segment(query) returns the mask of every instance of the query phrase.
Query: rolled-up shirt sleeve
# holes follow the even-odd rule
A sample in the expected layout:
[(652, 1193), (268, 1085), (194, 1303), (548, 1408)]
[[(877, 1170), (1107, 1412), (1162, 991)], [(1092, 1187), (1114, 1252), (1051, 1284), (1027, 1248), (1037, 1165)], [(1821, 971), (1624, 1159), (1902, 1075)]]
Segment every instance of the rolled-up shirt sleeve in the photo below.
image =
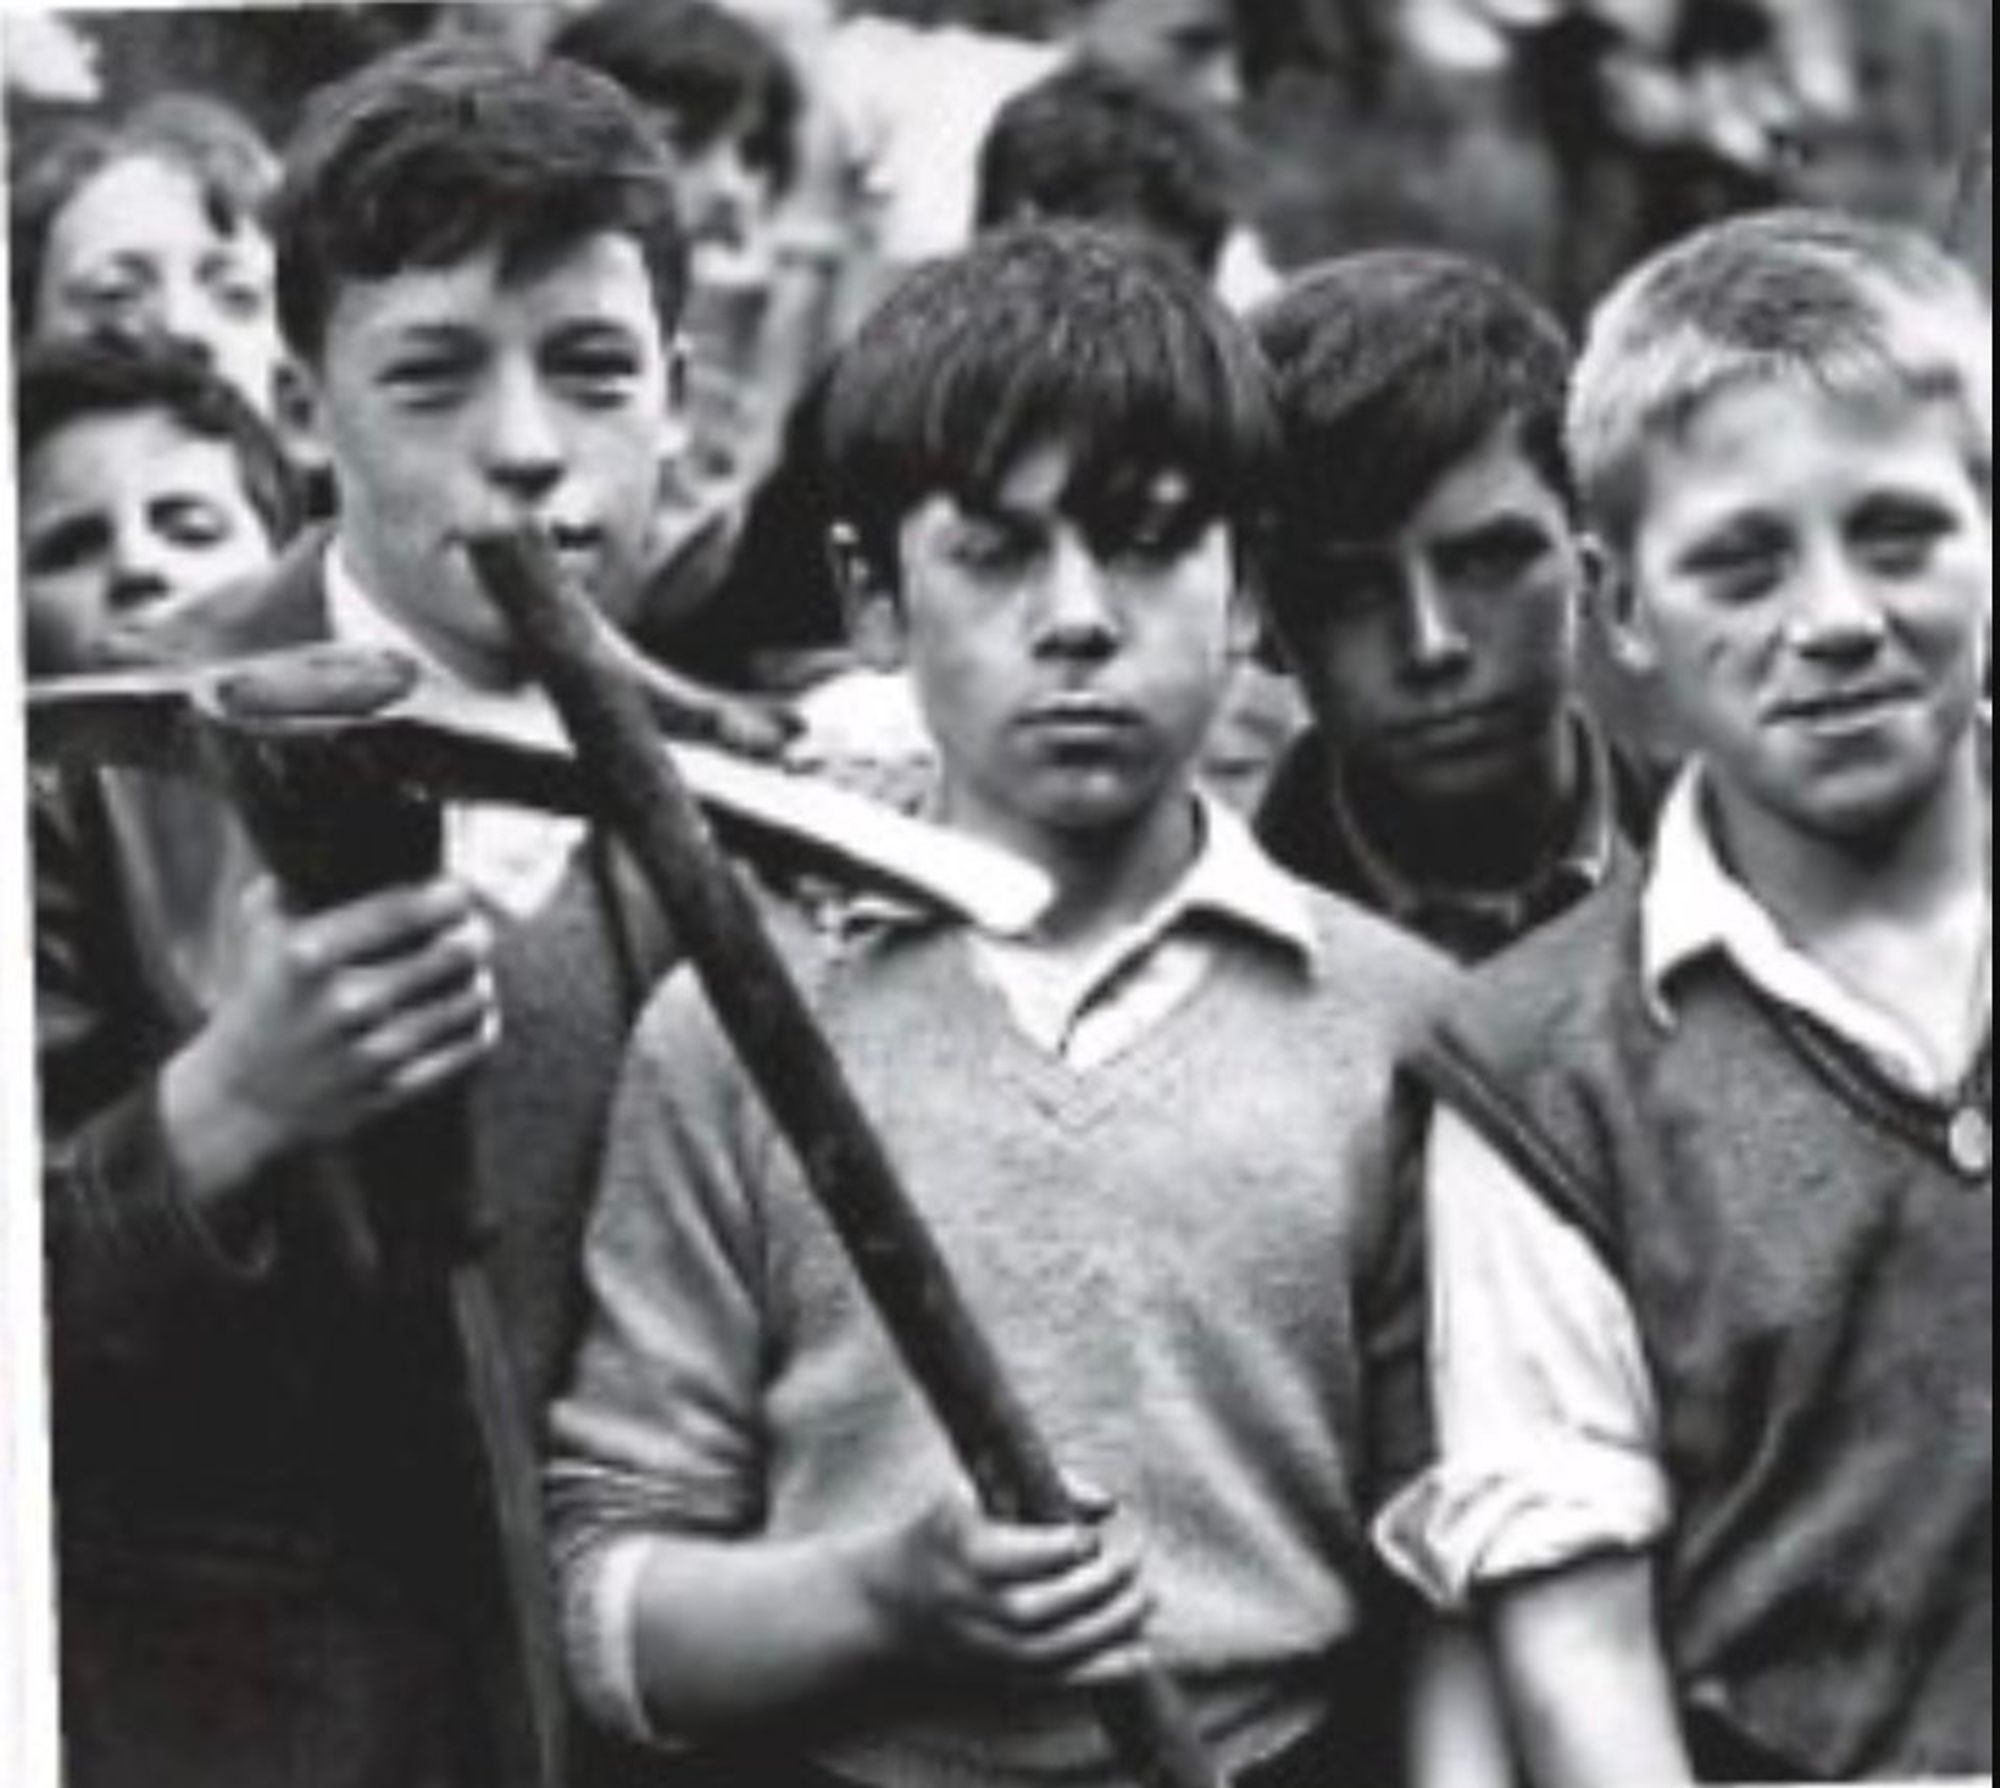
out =
[(1435, 1113), (1423, 1186), (1430, 1253), (1430, 1376), (1437, 1428), (1437, 1459), (1383, 1513), (1376, 1526), (1377, 1545), (1391, 1565), (1440, 1607), (1459, 1608), (1495, 1584), (1609, 1552), (1645, 1550), (1664, 1533), (1671, 1515), (1670, 1488), (1660, 1457), (1658, 1408), (1630, 1302), (1586, 1239), (1559, 1216), (1471, 1126), (1447, 1108)]
[(752, 1184), (769, 1135), (747, 1110), (747, 1091), (690, 975), (670, 981), (640, 1023), (625, 1068), (584, 1257), (589, 1305), (570, 1384), (553, 1409), (547, 1486), (565, 1657), (579, 1701), (599, 1722), (652, 1743), (638, 1685), (636, 1615), (648, 1554), (667, 1536), (735, 1537), (755, 1529), (763, 1518), (761, 1239)]

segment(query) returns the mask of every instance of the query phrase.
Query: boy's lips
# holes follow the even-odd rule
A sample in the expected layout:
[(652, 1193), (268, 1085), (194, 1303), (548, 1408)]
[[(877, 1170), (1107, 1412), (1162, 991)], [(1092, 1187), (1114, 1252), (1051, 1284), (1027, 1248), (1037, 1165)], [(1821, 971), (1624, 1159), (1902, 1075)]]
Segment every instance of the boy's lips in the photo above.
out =
[(1045, 697), (1029, 705), (1021, 716), (1021, 724), (1034, 731), (1081, 735), (1095, 735), (1130, 732), (1142, 725), (1142, 716), (1131, 707), (1100, 695), (1077, 692)]
[(1388, 730), (1385, 740), (1397, 755), (1422, 758), (1451, 757), (1486, 751), (1512, 737), (1518, 729), (1518, 719), (1511, 703), (1491, 702), (1445, 710), (1397, 723)]
[(1856, 684), (1781, 698), (1770, 710), (1770, 718), (1780, 724), (1822, 728), (1864, 724), (1911, 700), (1917, 692), (1909, 683), (1908, 682)]

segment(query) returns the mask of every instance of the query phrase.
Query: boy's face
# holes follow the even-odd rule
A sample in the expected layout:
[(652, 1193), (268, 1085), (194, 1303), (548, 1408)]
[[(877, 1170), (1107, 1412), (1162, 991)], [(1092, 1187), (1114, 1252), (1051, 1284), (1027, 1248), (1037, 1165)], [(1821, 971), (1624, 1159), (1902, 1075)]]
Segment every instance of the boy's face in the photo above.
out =
[(1175, 90), (1194, 103), (1225, 111), (1242, 98), (1232, 0), (1093, 0), (1077, 26), (1077, 42), (1090, 56)]
[(110, 163), (80, 186), (51, 222), (35, 307), (36, 334), (51, 341), (109, 334), (129, 339), (171, 339), (194, 347), (261, 415), (273, 413), (284, 356), (275, 318), (273, 249), (261, 228), (243, 219), (226, 235), (216, 228), (196, 179), (187, 170), (149, 156), (132, 156)]
[(1557, 761), (1574, 677), (1577, 619), (1586, 571), (1566, 505), (1520, 445), (1518, 430), (1510, 423), (1446, 470), (1395, 534), (1377, 541), (1330, 542), (1301, 550), (1282, 574), (1305, 581), (1301, 593), (1323, 619), (1296, 648), (1300, 680), (1331, 747), (1378, 788), (1417, 807), (1473, 801), (1518, 788)]
[(1254, 623), (1240, 595), (1229, 528), (1193, 504), (1190, 486), (1178, 473), (1162, 472), (1105, 516), (1068, 513), (1071, 455), (1057, 444), (1022, 453), (987, 500), (971, 505), (937, 493), (905, 518), (898, 536), (899, 565), (871, 580), (858, 617), (862, 637), (907, 662), (940, 751), (950, 816), (956, 823), (1029, 854), (1135, 830), (1185, 794), (1187, 771), (1219, 704), (1233, 658), (1248, 647)]
[(682, 220), (691, 240), (701, 246), (740, 250), (749, 245), (768, 222), (775, 200), (771, 176), (749, 156), (747, 136), (741, 131), (727, 130), (699, 147), (681, 142), (669, 122), (660, 127), (675, 169), (674, 189)]
[(1767, 385), (1718, 395), (1675, 438), (1655, 443), (1645, 465), (1642, 509), (1631, 542), (1632, 605), (1627, 642), (1638, 665), (1653, 672), (1706, 764), (1730, 826), (1818, 842), (1865, 843), (1920, 817), (1971, 748), (1990, 631), (1991, 496), (1969, 467), (1965, 427), (1947, 403), (1856, 403), (1800, 387)]
[(60, 674), (157, 657), (178, 621), (220, 584), (262, 570), (273, 558), (274, 544), (246, 489), (232, 443), (189, 432), (163, 411), (137, 410), (80, 416), (49, 433), (27, 457), (20, 478), (21, 591), (27, 662), (32, 674)]
[(527, 522), (545, 528), (567, 572), (594, 601), (618, 618), (639, 591), (647, 534), (674, 425), (673, 380), (641, 248), (632, 237), (602, 232), (503, 281), (497, 249), (440, 269), (415, 269), (344, 286), (335, 298), (311, 389), (337, 485), (342, 549), (360, 584), (450, 667), (476, 683), (505, 686), (515, 677), (505, 624), (475, 580), (461, 543), (468, 533)]

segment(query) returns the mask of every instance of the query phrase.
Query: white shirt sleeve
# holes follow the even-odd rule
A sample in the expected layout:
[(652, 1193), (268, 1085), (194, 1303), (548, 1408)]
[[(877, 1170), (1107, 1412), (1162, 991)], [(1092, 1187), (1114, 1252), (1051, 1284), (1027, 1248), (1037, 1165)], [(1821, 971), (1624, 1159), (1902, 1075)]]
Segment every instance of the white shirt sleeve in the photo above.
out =
[(1621, 1288), (1583, 1235), (1564, 1221), (1466, 1121), (1440, 1107), (1433, 1127), (1425, 1186), (1430, 1255), (1431, 1380), (1437, 1421), (1438, 1462), (1387, 1509), (1377, 1523), (1376, 1542), (1391, 1565), (1441, 1607), (1461, 1608), (1481, 1587), (1609, 1551), (1643, 1550), (1663, 1535), (1670, 1517), (1670, 1489), (1660, 1457), (1658, 1411), (1634, 1314)]

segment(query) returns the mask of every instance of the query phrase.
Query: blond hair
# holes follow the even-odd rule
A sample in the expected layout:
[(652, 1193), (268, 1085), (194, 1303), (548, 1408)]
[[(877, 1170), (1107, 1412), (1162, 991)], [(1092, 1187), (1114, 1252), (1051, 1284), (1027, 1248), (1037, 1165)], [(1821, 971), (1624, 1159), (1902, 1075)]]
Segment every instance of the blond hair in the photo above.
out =
[(1991, 306), (1972, 273), (1918, 232), (1833, 212), (1780, 210), (1735, 218), (1698, 232), (1639, 265), (1602, 301), (1591, 321), (1568, 405), (1569, 450), (1581, 497), (1593, 523), (1614, 546), (1628, 546), (1639, 516), (1646, 449), (1684, 429), (1699, 409), (1726, 391), (1788, 382), (1854, 401), (1945, 402), (1960, 410), (1975, 475), (1990, 489), (1993, 431)]

